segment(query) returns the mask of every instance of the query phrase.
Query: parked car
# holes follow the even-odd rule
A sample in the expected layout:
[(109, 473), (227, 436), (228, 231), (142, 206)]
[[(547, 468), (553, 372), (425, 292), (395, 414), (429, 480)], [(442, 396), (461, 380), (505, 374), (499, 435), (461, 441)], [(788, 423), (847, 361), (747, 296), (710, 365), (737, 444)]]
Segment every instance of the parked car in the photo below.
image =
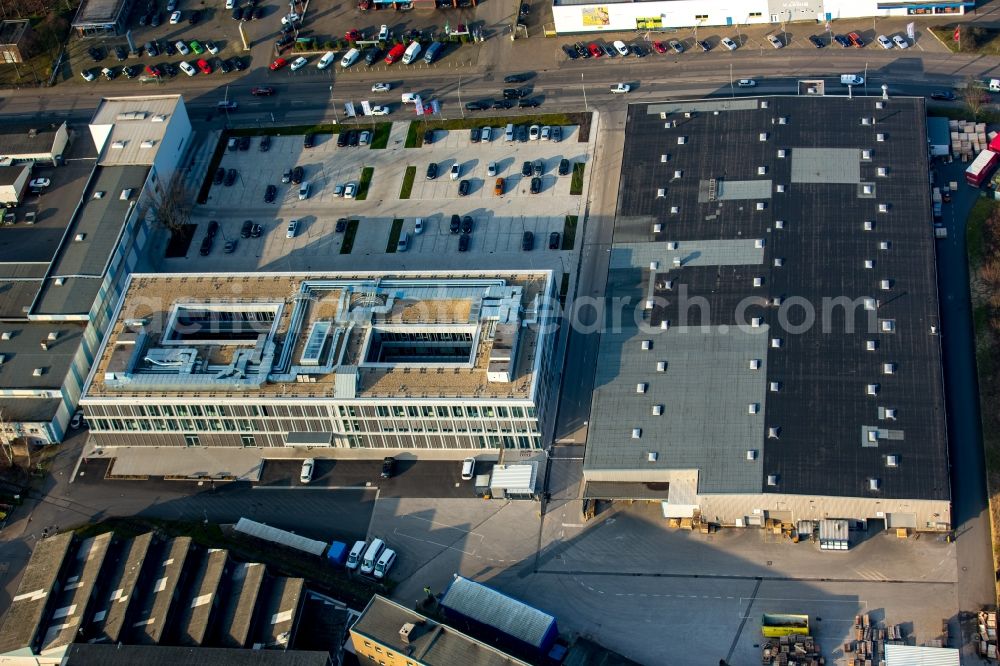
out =
[(199, 59), (196, 63), (200, 71), (204, 74), (211, 74), (213, 70), (207, 61), (203, 59)]
[(371, 132), (368, 130), (362, 130), (359, 135), (359, 145), (364, 146), (370, 144), (371, 138)]
[(384, 479), (388, 479), (393, 475), (395, 463), (395, 459), (392, 457), (384, 457), (380, 477)]
[(93, 71), (94, 70), (84, 70), (80, 72), (81, 75), (84, 80), (90, 82), (95, 80), (96, 76)]
[(710, 43), (705, 40), (701, 40), (697, 42), (697, 44), (703, 52), (709, 52), (712, 48)]
[(367, 50), (365, 54), (364, 59), (366, 66), (372, 66), (375, 62), (379, 60), (381, 56), (381, 50), (377, 47), (372, 47)]
[(291, 181), (295, 184), (299, 184), (303, 181), (304, 177), (304, 170), (302, 166), (297, 166), (292, 170)]
[(200, 20), (201, 16), (201, 12), (197, 10), (190, 12), (188, 20), (189, 25), (196, 25)]
[(563, 45), (563, 50), (570, 59), (574, 60), (578, 58), (579, 56), (575, 49), (568, 45)]
[(216, 171), (213, 177), (213, 185), (221, 185), (225, 177), (226, 170), (220, 166)]
[(405, 47), (401, 44), (397, 44), (390, 49), (384, 60), (385, 64), (391, 65), (401, 58), (405, 51)]
[(178, 53), (183, 56), (187, 56), (191, 52), (188, 46), (185, 42), (181, 41), (177, 41), (175, 44), (176, 49)]
[(377, 82), (372, 85), (371, 92), (387, 92), (391, 90), (393, 86), (389, 83), (383, 82)]
[(179, 24), (181, 19), (182, 13), (179, 11), (175, 11), (170, 15), (169, 22), (172, 26), (173, 25)]
[(568, 175), (570, 171), (570, 161), (564, 158), (560, 160), (558, 170), (558, 174), (561, 176)]
[(531, 177), (533, 169), (532, 168), (532, 163), (529, 161), (524, 161), (522, 165), (521, 174), (524, 177)]
[(539, 102), (534, 99), (521, 99), (518, 103), (518, 108), (536, 108), (539, 106)]
[(461, 232), (464, 234), (468, 234), (472, 233), (473, 229), (474, 222), (472, 216), (463, 216), (461, 224)]
[(210, 254), (212, 248), (213, 242), (212, 237), (207, 236), (203, 238), (199, 251), (200, 256), (206, 256)]
[(645, 57), (647, 54), (644, 48), (638, 44), (633, 43), (629, 45), (629, 50), (635, 57), (640, 58)]
[(864, 42), (858, 33), (854, 32), (847, 33), (847, 38), (852, 47), (861, 48), (864, 46)]
[(281, 182), (286, 184), (291, 182), (291, 180), (293, 173), (293, 169), (288, 169), (283, 172)]
[(595, 43), (590, 43), (587, 47), (588, 51), (592, 57), (599, 58), (603, 56), (604, 54), (603, 50)]
[(782, 48), (784, 45), (780, 38), (773, 34), (771, 35), (767, 35), (767, 41), (771, 44), (773, 48), (778, 49)]
[(305, 57), (300, 56), (293, 61), (290, 66), (290, 71), (297, 71), (306, 65), (308, 61)]
[(315, 134), (311, 133), (306, 133), (303, 138), (303, 147), (306, 149), (310, 149), (314, 147), (315, 143)]
[(275, 185), (269, 184), (266, 188), (264, 198), (265, 203), (272, 203), (275, 201), (277, 189)]
[(424, 229), (424, 223), (422, 218), (416, 218), (414, 225), (414, 235), (419, 235), (423, 233)]
[(239, 175), (237, 170), (232, 168), (227, 171), (224, 181), (224, 186), (232, 186), (235, 182)]
[(252, 88), (250, 92), (254, 96), (265, 97), (273, 95), (275, 91), (274, 88), (261, 86), (257, 86)]
[(275, 71), (281, 69), (287, 65), (287, 60), (279, 57), (270, 64), (269, 69)]
[(833, 41), (840, 45), (844, 48), (849, 48), (851, 45), (850, 40), (846, 36), (837, 34), (833, 37)]
[(216, 67), (222, 74), (226, 74), (232, 71), (231, 65), (225, 60), (219, 57), (216, 62)]
[(541, 192), (542, 184), (542, 177), (532, 177), (530, 185), (530, 194), (537, 194)]
[(815, 35), (811, 35), (808, 39), (816, 48), (824, 48), (825, 44), (820, 37)]
[(731, 39), (727, 37), (723, 37), (720, 42), (725, 48), (731, 51), (735, 51), (738, 47), (737, 43)]
[(629, 50), (623, 41), (619, 40), (613, 41), (613, 45), (617, 52), (622, 56), (629, 56)]
[(652, 44), (653, 50), (660, 54), (663, 54), (667, 52), (667, 47), (660, 41), (654, 41)]
[(336, 55), (334, 51), (329, 51), (323, 55), (317, 63), (317, 69), (323, 70), (327, 68), (336, 60)]
[(457, 215), (453, 214), (451, 218), (449, 227), (450, 233), (455, 234), (459, 234), (461, 227), (461, 218)]
[(529, 140), (532, 141), (538, 140), (540, 135), (540, 127), (537, 125), (531, 125), (529, 129)]
[(209, 40), (204, 43), (204, 48), (211, 54), (216, 56), (219, 52), (219, 48), (214, 42)]
[(433, 180), (437, 178), (438, 172), (438, 164), (433, 162), (428, 165), (426, 175), (426, 180)]
[(561, 242), (560, 244), (561, 237), (559, 231), (550, 233), (548, 246), (550, 250), (556, 250), (560, 249)]
[(876, 39), (881, 47), (886, 50), (893, 48), (893, 42), (887, 36), (879, 34)]
[(193, 40), (188, 43), (188, 45), (192, 53), (199, 55), (204, 54), (204, 47), (197, 40)]
[(892, 38), (893, 43), (901, 49), (905, 49), (909, 48), (910, 44), (906, 38), (900, 35), (894, 35)]
[(621, 82), (611, 86), (610, 91), (613, 94), (624, 94), (630, 92), (631, 88), (631, 85)]
[(459, 184), (458, 192), (459, 196), (468, 196), (471, 186), (470, 181), (464, 178)]
[(465, 252), (469, 249), (471, 238), (471, 236), (467, 234), (460, 235), (458, 247), (459, 252)]
[(473, 127), (470, 131), (470, 141), (473, 143), (479, 143), (481, 135), (481, 128), (477, 127)]
[(505, 181), (503, 177), (498, 177), (495, 182), (494, 193), (495, 196), (502, 196), (505, 192)]
[(371, 116), (385, 116), (390, 114), (391, 110), (389, 106), (385, 105), (372, 105), (371, 108)]
[(345, 184), (344, 194), (344, 198), (349, 199), (353, 199), (357, 192), (357, 184), (353, 182)]
[(677, 40), (670, 40), (668, 43), (671, 50), (676, 54), (680, 54), (684, 52), (684, 47), (682, 43)]
[(465, 105), (466, 110), (473, 111), (479, 111), (489, 109), (491, 105), (489, 102), (483, 101), (475, 101), (467, 102)]
[(524, 231), (522, 235), (522, 239), (521, 246), (522, 251), (530, 251), (533, 249), (534, 239), (533, 233), (530, 231)]
[(250, 239), (252, 234), (254, 223), (250, 220), (245, 220), (241, 227), (240, 236), (245, 239)]
[(183, 72), (189, 76), (194, 76), (197, 74), (197, 70), (189, 63), (185, 61), (181, 61), (178, 66)]
[(335, 227), (335, 231), (338, 233), (345, 233), (348, 223), (347, 218), (342, 217), (337, 220)]
[(291, 219), (286, 228), (286, 238), (293, 238), (297, 235), (298, 225), (298, 219)]
[(755, 87), (756, 85), (756, 81), (752, 79), (741, 79), (737, 81), (737, 86), (742, 88)]

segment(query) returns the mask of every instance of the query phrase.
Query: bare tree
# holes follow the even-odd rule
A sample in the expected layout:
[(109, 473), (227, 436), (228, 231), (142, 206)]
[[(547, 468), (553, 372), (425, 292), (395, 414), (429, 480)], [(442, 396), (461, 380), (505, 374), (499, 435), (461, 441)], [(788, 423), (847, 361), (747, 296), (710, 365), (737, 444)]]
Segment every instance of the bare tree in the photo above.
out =
[(13, 441), (16, 437), (11, 423), (6, 420), (3, 410), (0, 408), (0, 448), (2, 448), (7, 464), (11, 467), (15, 465), (13, 446)]
[(173, 232), (181, 230), (190, 220), (190, 197), (181, 172), (177, 171), (152, 205), (152, 211), (157, 222)]
[(982, 82), (977, 79), (971, 77), (966, 80), (963, 92), (963, 100), (975, 119), (978, 119), (984, 105), (988, 100)]

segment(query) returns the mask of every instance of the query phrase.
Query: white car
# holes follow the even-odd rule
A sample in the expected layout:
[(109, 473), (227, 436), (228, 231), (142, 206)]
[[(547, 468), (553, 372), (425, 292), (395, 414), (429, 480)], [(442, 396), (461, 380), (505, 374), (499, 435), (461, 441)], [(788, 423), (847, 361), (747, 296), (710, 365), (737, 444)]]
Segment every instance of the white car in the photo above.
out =
[(549, 141), (551, 138), (551, 126), (544, 126), (541, 128), (540, 139), (544, 141)]
[(486, 143), (491, 142), (492, 138), (492, 128), (488, 126), (482, 128), (481, 133), (481, 142)]
[(294, 219), (288, 223), (286, 230), (286, 238), (290, 239), (295, 237), (297, 233), (298, 224), (298, 220)]
[(50, 187), (51, 183), (50, 179), (46, 178), (37, 178), (30, 181), (29, 184), (30, 188), (43, 188)]
[(340, 64), (342, 68), (347, 68), (354, 64), (358, 59), (360, 55), (360, 50), (356, 48), (352, 48), (348, 51), (347, 51), (341, 60)]
[(737, 86), (743, 88), (756, 87), (756, 81), (752, 79), (741, 79), (737, 81)]
[(877, 40), (881, 47), (887, 50), (892, 48), (893, 44), (889, 38), (884, 35), (878, 35)]
[(170, 24), (175, 25), (179, 23), (181, 19), (181, 11), (178, 10), (173, 12), (170, 16), (169, 21)]
[(283, 25), (287, 25), (296, 22), (300, 21), (300, 16), (294, 12), (282, 17), (281, 21)]
[(323, 70), (330, 66), (334, 62), (335, 58), (335, 52), (329, 51), (325, 54), (324, 54), (317, 64), (317, 69)]
[(617, 83), (609, 89), (612, 94), (622, 94), (630, 92), (631, 88), (630, 84), (622, 83)]
[(372, 85), (371, 92), (385, 92), (390, 91), (392, 87), (390, 83), (381, 82), (377, 82)]
[(189, 63), (185, 61), (181, 61), (178, 66), (183, 72), (189, 76), (194, 76), (197, 74), (197, 70)]
[(350, 199), (354, 198), (357, 191), (357, 183), (351, 182), (346, 184), (344, 191), (344, 198)]
[(424, 224), (422, 218), (416, 218), (414, 226), (414, 235), (418, 235), (422, 233), (424, 229)]
[(300, 69), (306, 65), (308, 61), (305, 57), (300, 57), (296, 59), (291, 63), (290, 67), (291, 71), (296, 71)]
[(537, 125), (531, 125), (529, 129), (529, 140), (534, 141), (538, 140), (540, 135), (540, 127)]
[(907, 39), (900, 35), (895, 35), (892, 39), (895, 44), (901, 49), (909, 48), (910, 45)]
[(622, 56), (629, 56), (629, 50), (622, 40), (617, 40), (613, 42), (613, 46), (618, 53)]
[(496, 162), (489, 162), (487, 169), (487, 177), (495, 177), (497, 173), (497, 166)]
[(403, 104), (411, 103), (415, 103), (421, 97), (415, 93), (401, 93), (401, 100)]
[(214, 42), (210, 41), (204, 42), (204, 46), (209, 53), (216, 56), (219, 52), (219, 48)]
[(458, 179), (461, 173), (461, 167), (459, 163), (454, 163), (450, 169), (450, 179), (454, 181)]
[(378, 36), (378, 41), (385, 41), (389, 39), (389, 29), (386, 24), (382, 24), (379, 31)]
[(735, 51), (739, 46), (731, 39), (727, 37), (723, 37), (720, 42), (725, 48), (731, 51)]
[(775, 35), (768, 35), (767, 38), (769, 42), (775, 49), (779, 49), (784, 46), (783, 42)]
[(234, 8), (235, 4), (235, 0), (226, 0), (225, 5), (225, 9), (231, 10)]
[(390, 114), (390, 110), (388, 106), (382, 105), (375, 105), (371, 107), (371, 116), (385, 116)]
[(184, 41), (176, 41), (175, 46), (180, 55), (185, 56), (190, 53), (190, 49)]
[(308, 458), (303, 461), (300, 473), (300, 483), (309, 483), (312, 478), (315, 466), (315, 459), (311, 458)]
[(94, 81), (96, 77), (92, 70), (88, 70), (81, 71), (81, 76), (87, 81)]

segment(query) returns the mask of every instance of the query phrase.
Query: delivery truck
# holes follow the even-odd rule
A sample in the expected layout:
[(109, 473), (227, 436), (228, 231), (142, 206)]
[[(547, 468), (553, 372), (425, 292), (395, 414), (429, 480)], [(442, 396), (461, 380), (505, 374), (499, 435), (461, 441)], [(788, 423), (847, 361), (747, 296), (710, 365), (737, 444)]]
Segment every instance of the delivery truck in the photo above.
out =
[(1000, 160), (1000, 154), (987, 149), (981, 152), (970, 165), (965, 172), (967, 182), (974, 187), (980, 187), (989, 179)]

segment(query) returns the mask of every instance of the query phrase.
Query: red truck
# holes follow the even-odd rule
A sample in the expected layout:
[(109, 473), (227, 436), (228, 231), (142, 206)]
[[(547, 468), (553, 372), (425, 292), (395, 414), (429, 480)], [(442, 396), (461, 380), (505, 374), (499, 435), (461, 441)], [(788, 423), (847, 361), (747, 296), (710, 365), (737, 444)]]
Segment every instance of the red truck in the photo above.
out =
[(1000, 161), (1000, 153), (986, 149), (979, 154), (967, 169), (965, 173), (967, 182), (974, 187), (981, 187), (984, 183), (988, 181), (997, 165)]

